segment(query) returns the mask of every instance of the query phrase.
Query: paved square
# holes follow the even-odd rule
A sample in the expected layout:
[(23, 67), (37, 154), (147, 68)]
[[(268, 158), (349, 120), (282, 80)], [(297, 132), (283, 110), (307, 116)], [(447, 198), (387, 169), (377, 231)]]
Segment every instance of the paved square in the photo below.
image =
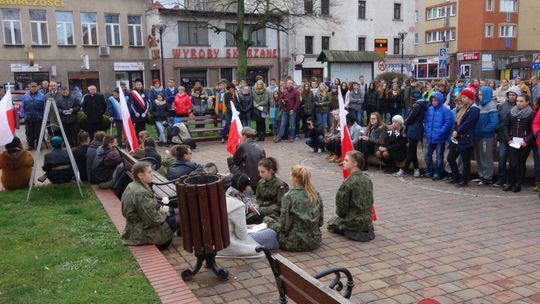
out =
[[(472, 185), (459, 190), (443, 182), (434, 182), (429, 179), (397, 178), (382, 173), (378, 168), (370, 167), (368, 172), (373, 181), (375, 190), (375, 204), (379, 218), (375, 224), (376, 239), (369, 243), (357, 243), (330, 233), (323, 227), (322, 247), (312, 252), (302, 253), (279, 252), (310, 274), (335, 266), (347, 267), (353, 274), (356, 285), (351, 299), (353, 303), (415, 303), (421, 298), (434, 297), (442, 303), (540, 303), (540, 200), (528, 186), (519, 194), (507, 193), (495, 188)], [(278, 295), (271, 271), (265, 258), (257, 259), (218, 259), (219, 264), (228, 268), (232, 278), (222, 283), (209, 271), (204, 268), (188, 285), (204, 303), (278, 303)], [(268, 156), (276, 157), (280, 166), (279, 176), (288, 182), (289, 167), (299, 163), (311, 169), (315, 185), (322, 196), (325, 207), (325, 222), (335, 215), (334, 197), (341, 180), (341, 167), (327, 162), (324, 154), (313, 153), (302, 141), (274, 144), (268, 138), (263, 144)], [(226, 171), (226, 158), (225, 145), (218, 143), (199, 143), (194, 153), (194, 160), (201, 163), (214, 161), (222, 172)], [(195, 257), (183, 250), (180, 238), (175, 238), (173, 247), (163, 253), (178, 272), (195, 263)]]

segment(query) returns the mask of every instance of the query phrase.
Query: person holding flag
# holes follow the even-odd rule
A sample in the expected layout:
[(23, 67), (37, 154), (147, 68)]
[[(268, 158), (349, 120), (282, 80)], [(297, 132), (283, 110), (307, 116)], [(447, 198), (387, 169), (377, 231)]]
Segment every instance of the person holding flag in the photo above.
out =
[(122, 90), (119, 90), (120, 112), (122, 123), (122, 127), (131, 151), (136, 151), (139, 145), (138, 143), (137, 134), (135, 131), (134, 125), (130, 114), (130, 110), (127, 104), (126, 99)]

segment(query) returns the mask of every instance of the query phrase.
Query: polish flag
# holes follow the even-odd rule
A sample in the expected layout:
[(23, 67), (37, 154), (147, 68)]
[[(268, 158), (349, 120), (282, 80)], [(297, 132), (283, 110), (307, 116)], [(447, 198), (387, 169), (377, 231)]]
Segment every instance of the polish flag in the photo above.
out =
[[(341, 144), (342, 150), (342, 160), (344, 160), (346, 153), (354, 149), (348, 127), (346, 121), (346, 116), (348, 113), (345, 108), (344, 101), (341, 92), (341, 88), (339, 85), (338, 90), (338, 101), (339, 105), (340, 125)], [(371, 209), (373, 221), (377, 221), (377, 217), (374, 205), (372, 205)], [(342, 168), (342, 174), (344, 179), (348, 178), (349, 172)]]
[(238, 113), (233, 102), (229, 103), (231, 104), (232, 118), (226, 148), (228, 152), (233, 156), (235, 152), (238, 144), (240, 143), (241, 139), (241, 132), (243, 128), (242, 124), (239, 118)]
[(12, 103), (11, 91), (8, 87), (7, 93), (4, 96), (0, 101), (0, 145), (5, 145), (11, 143), (14, 137), (15, 127), (15, 120), (14, 111)]
[(138, 141), (133, 122), (132, 121), (128, 106), (122, 89), (119, 87), (120, 107), (120, 112), (122, 120), (123, 130), (131, 149), (133, 151), (137, 150), (138, 146)]

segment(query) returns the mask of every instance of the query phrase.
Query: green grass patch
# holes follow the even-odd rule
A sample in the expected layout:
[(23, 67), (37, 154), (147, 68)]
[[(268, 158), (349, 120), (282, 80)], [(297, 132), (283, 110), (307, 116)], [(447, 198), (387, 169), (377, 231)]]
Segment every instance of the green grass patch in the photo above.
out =
[(83, 186), (84, 199), (80, 197), (76, 184), (67, 184), (33, 188), (30, 202), (25, 203), (27, 190), (0, 192), (0, 303), (160, 303), (159, 299), (127, 248), (122, 245), (117, 231), (92, 191), (87, 185)]

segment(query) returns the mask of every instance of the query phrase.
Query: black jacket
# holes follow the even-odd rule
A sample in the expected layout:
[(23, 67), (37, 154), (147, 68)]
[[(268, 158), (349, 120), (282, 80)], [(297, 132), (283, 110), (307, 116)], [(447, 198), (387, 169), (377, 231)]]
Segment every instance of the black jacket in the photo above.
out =
[(167, 179), (172, 180), (176, 179), (182, 176), (187, 175), (194, 171), (198, 169), (202, 169), (202, 166), (199, 164), (194, 162), (183, 160), (178, 160), (168, 168), (167, 175)]
[(96, 152), (96, 156), (92, 165), (92, 169), (96, 183), (99, 183), (111, 181), (115, 169), (121, 162), (121, 157), (119, 153), (116, 149), (107, 149), (102, 146), (99, 146)]
[[(61, 95), (56, 101), (56, 102), (62, 123), (66, 123), (69, 124), (77, 122), (77, 114), (80, 109), (80, 105), (77, 99), (71, 95), (65, 96)], [(66, 113), (63, 112), (66, 111)]]
[(161, 166), (162, 159), (161, 155), (157, 152), (155, 147), (144, 147), (145, 157), (151, 157), (155, 159), (156, 161), (156, 166), (155, 168), (156, 170), (160, 168)]
[(69, 182), (74, 178), (73, 170), (71, 166), (69, 157), (68, 152), (64, 149), (52, 149), (54, 150), (44, 155), (44, 164), (42, 168), (47, 174), (47, 178), (54, 184), (65, 183)]
[(264, 149), (254, 142), (253, 139), (248, 139), (246, 142), (239, 144), (233, 156), (233, 164), (238, 167), (239, 171), (246, 174), (250, 179), (250, 185), (253, 190), (255, 190), (260, 179), (258, 171), (258, 162), (262, 159), (266, 157)]
[(82, 103), (82, 108), (87, 117), (87, 122), (92, 124), (103, 123), (103, 116), (107, 111), (107, 104), (103, 95), (98, 93), (93, 95), (87, 94), (83, 96)]
[(81, 145), (72, 151), (80, 174), (80, 177), (82, 181), (86, 181), (88, 180), (87, 169), (87, 154), (89, 145)]
[(86, 159), (86, 165), (87, 177), (88, 181), (92, 184), (96, 183), (94, 176), (93, 169), (93, 163), (97, 155), (97, 149), (103, 144), (101, 143), (103, 142), (95, 140), (91, 142), (87, 148)]
[(505, 143), (507, 143), (514, 137), (518, 137), (522, 138), (528, 145), (533, 145), (535, 138), (532, 129), (532, 125), (536, 113), (533, 110), (528, 117), (521, 119), (512, 116), (510, 112), (507, 115), (506, 119), (504, 120), (505, 126), (502, 133), (502, 137)]

